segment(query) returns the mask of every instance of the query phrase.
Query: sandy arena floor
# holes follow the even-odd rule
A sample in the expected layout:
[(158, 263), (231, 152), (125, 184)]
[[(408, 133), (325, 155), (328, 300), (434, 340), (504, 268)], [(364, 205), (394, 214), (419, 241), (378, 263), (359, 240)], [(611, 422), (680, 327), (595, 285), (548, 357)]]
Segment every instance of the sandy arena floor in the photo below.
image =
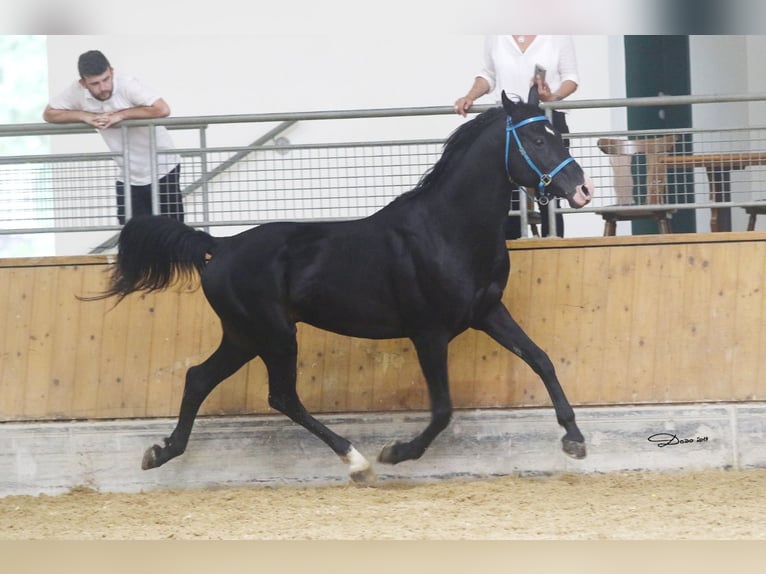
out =
[(265, 487), (156, 491), (134, 494), (111, 494), (80, 490), (58, 496), (16, 496), (0, 498), (0, 539), (118, 540), (133, 539), (378, 540), (508, 540), (567, 539), (586, 540), (753, 539), (766, 540), (766, 470), (726, 471), (716, 470), (690, 473), (623, 473), (604, 475), (559, 475), (551, 477), (507, 477), (478, 480), (451, 480), (423, 483), (384, 480), (374, 487), (359, 487), (354, 485)]

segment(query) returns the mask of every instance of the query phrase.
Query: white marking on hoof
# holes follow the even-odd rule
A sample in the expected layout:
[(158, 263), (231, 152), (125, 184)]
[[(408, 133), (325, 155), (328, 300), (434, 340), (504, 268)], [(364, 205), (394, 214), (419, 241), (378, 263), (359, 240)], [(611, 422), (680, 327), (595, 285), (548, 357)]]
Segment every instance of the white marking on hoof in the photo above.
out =
[(369, 483), (375, 481), (375, 475), (370, 464), (364, 456), (362, 455), (352, 446), (346, 455), (341, 456), (341, 460), (349, 465), (350, 478), (357, 483)]

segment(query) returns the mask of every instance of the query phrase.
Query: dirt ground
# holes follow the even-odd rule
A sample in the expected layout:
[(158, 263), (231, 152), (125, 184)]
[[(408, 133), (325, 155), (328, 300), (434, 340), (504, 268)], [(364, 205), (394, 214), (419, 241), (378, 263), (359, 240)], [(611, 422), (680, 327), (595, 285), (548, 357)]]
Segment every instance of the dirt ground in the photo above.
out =
[(0, 540), (122, 540), (171, 539), (242, 540), (506, 540), (571, 539), (577, 540), (766, 539), (766, 470), (727, 471), (715, 470), (690, 473), (623, 473), (599, 475), (566, 474), (549, 477), (504, 477), (475, 480), (446, 480), (421, 483), (385, 480), (370, 488), (351, 485), (266, 487), (262, 486), (200, 490), (153, 491), (133, 494), (111, 494), (79, 489), (60, 496), (15, 496), (0, 498)]

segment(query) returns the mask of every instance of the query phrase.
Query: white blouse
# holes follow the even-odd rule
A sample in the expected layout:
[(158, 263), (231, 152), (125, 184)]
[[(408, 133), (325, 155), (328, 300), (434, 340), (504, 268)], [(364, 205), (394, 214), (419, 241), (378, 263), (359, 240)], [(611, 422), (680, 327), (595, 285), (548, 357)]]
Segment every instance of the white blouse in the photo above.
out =
[(530, 43), (523, 53), (511, 35), (499, 35), (497, 36), (486, 36), (484, 44), (484, 66), (477, 76), (485, 78), (490, 86), (490, 91), (497, 89), (497, 101), (502, 89), (510, 97), (517, 95), (526, 101), (533, 77), (536, 63), (546, 69), (546, 80), (554, 93), (566, 79), (579, 83), (575, 50), (571, 36), (554, 36), (538, 35)]

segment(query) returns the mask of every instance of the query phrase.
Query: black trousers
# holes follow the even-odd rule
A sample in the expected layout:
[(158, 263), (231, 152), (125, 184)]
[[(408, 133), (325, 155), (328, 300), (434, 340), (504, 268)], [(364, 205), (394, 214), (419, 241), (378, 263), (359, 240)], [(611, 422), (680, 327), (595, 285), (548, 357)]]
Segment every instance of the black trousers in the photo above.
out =
[[(521, 220), (520, 216), (512, 215), (507, 218), (505, 229), (506, 239), (516, 239), (521, 237)], [(562, 112), (554, 110), (552, 114), (552, 123), (555, 129), (562, 134), (569, 134), (569, 129), (566, 120), (566, 115)], [(550, 236), (549, 211), (548, 205), (539, 205), (542, 220), (541, 227), (541, 234), (543, 237)], [(510, 209), (517, 212), (520, 208), (520, 196), (523, 195), (526, 202), (526, 194), (519, 190), (514, 190), (512, 196)], [(562, 213), (557, 213), (555, 218), (556, 224), (556, 235), (560, 237), (564, 237), (564, 223)], [(555, 202), (556, 208), (560, 206), (559, 199), (552, 199), (551, 202)], [(569, 141), (565, 139), (563, 144), (569, 148)]]
[[(160, 214), (184, 222), (184, 214), (182, 198), (180, 187), (180, 164), (158, 181), (160, 206)], [(130, 186), (131, 192), (131, 200), (132, 216), (152, 214), (151, 184), (138, 186)], [(126, 222), (125, 211), (125, 183), (117, 180), (116, 185), (117, 213), (118, 221), (122, 225)]]

